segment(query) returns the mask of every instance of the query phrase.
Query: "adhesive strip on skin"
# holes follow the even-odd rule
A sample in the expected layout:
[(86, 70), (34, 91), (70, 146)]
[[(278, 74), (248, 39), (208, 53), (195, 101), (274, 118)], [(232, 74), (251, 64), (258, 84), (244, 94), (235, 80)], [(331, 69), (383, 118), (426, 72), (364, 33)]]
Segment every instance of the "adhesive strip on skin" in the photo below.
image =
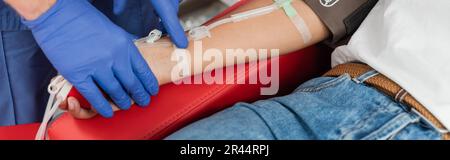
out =
[(167, 47), (165, 48), (173, 46), (173, 43), (169, 40), (158, 40), (152, 43), (148, 43), (147, 40), (147, 38), (143, 38), (139, 39), (135, 41), (135, 45), (140, 46), (153, 48), (154, 47)]
[(310, 31), (304, 20), (298, 13), (292, 5), (292, 0), (274, 0), (276, 4), (282, 8), (283, 8), (286, 14), (290, 19), (293, 23), (298, 31), (302, 36), (304, 43), (306, 44), (310, 42), (312, 38), (311, 32)]
[(150, 32), (148, 36), (137, 40), (135, 42), (136, 45), (144, 45), (144, 47), (169, 47), (173, 45), (169, 40), (163, 41), (164, 40), (160, 40), (162, 36), (162, 32), (156, 29)]
[(312, 36), (310, 31), (303, 18), (302, 18), (297, 14), (296, 16), (290, 17), (292, 21), (301, 35), (302, 35), (303, 40), (305, 44), (309, 43), (312, 39)]

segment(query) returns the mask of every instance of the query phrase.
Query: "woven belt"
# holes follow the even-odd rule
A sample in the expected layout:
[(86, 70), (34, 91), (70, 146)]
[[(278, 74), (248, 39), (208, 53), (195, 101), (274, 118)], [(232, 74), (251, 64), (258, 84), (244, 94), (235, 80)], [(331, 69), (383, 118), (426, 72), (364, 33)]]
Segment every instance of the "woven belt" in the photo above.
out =
[[(393, 81), (381, 74), (379, 74), (365, 81), (366, 84), (377, 89), (382, 92), (390, 96), (398, 102), (404, 104), (413, 108), (437, 128), (442, 130), (446, 130), (440, 121), (433, 115), (421, 104), (416, 100), (405, 90)], [(327, 72), (324, 76), (329, 77), (337, 77), (347, 73), (353, 78), (358, 77), (368, 72), (374, 70), (370, 66), (363, 64), (351, 63), (339, 65)], [(450, 140), (450, 133), (445, 133), (447, 134), (443, 134), (443, 139)]]

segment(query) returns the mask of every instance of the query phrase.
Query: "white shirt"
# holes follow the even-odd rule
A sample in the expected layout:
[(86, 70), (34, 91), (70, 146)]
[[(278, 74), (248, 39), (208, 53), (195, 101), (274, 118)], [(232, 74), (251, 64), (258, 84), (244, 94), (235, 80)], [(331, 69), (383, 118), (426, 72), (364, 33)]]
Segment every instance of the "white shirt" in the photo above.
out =
[(446, 128), (450, 128), (450, 0), (380, 0), (351, 39), (348, 45), (337, 48), (333, 55), (332, 60), (333, 66), (340, 64), (356, 61), (366, 63), (376, 70), (394, 81), (406, 90), (417, 100), (422, 104), (446, 126)]

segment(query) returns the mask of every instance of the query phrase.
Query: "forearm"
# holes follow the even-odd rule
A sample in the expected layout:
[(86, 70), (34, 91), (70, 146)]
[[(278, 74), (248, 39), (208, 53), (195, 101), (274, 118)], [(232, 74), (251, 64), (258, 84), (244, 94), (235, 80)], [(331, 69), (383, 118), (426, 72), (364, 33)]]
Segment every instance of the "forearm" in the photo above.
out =
[[(241, 49), (245, 50), (250, 49), (265, 49), (269, 50), (274, 49), (279, 49), (281, 55), (293, 52), (324, 40), (329, 36), (328, 30), (316, 15), (303, 1), (295, 0), (293, 3), (294, 7), (307, 24), (312, 34), (312, 39), (309, 43), (305, 44), (302, 39), (300, 34), (282, 9), (270, 14), (250, 19), (236, 23), (232, 23), (221, 26), (211, 30), (212, 37), (208, 38), (202, 39), (202, 47), (203, 51), (213, 48), (221, 51), (224, 55), (227, 49)], [(171, 71), (177, 63), (171, 60), (171, 56), (174, 48), (151, 48), (141, 44), (140, 50), (157, 77), (161, 85), (178, 79), (171, 79)], [(272, 4), (273, 0), (255, 0), (237, 9), (232, 14), (239, 13), (245, 11), (266, 6)], [(187, 49), (190, 56), (194, 57), (194, 44), (192, 41)], [(225, 61), (221, 66), (215, 66), (215, 68), (221, 68), (225, 66), (233, 65), (234, 62)], [(191, 69), (191, 74), (199, 74), (202, 70), (194, 69), (194, 64)], [(212, 63), (208, 61), (202, 61), (203, 67)], [(248, 59), (248, 61), (253, 61), (258, 59)], [(194, 63), (191, 57), (191, 63)]]
[(23, 17), (28, 20), (33, 20), (37, 18), (42, 14), (44, 13), (55, 4), (56, 0), (4, 0), (4, 1), (17, 11)]

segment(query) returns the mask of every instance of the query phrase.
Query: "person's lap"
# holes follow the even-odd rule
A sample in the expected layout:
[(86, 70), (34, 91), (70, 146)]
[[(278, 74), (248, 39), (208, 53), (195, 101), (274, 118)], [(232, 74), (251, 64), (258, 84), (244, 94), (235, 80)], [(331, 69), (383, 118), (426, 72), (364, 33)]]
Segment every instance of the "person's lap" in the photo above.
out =
[(240, 140), (245, 139), (321, 139), (437, 139), (441, 139), (441, 135), (422, 120), (420, 116), (408, 111), (408, 107), (395, 102), (391, 98), (368, 86), (354, 82), (347, 74), (337, 78), (325, 77), (315, 79), (305, 83), (290, 95), (256, 102), (252, 104), (240, 103), (230, 108), (192, 124), (166, 138), (170, 140), (179, 139), (235, 139)]

